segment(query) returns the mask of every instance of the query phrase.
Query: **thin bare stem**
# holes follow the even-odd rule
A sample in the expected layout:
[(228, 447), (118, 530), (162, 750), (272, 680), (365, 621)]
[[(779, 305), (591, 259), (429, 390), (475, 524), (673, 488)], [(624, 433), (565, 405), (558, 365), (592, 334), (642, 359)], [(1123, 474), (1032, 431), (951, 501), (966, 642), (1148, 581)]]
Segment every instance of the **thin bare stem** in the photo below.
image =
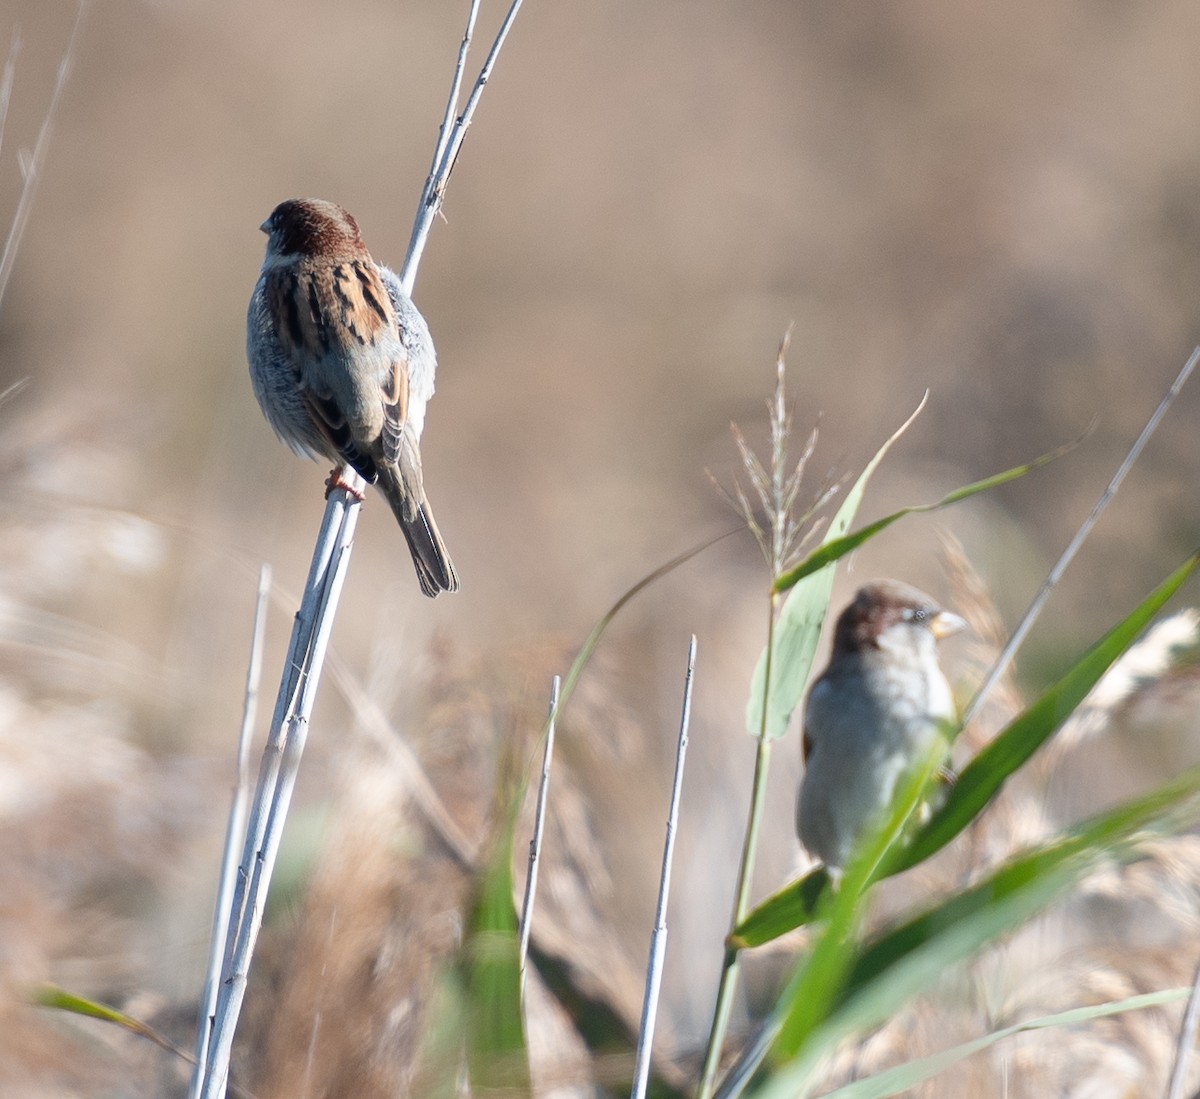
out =
[(29, 382), (29, 377), (27, 376), (18, 379), (0, 391), (0, 405), (2, 405), (22, 391)]
[[(405, 293), (411, 294), (417, 269), (433, 222), (441, 208), (450, 176), (455, 165), (469, 126), (504, 42), (521, 6), (522, 0), (514, 0), (502, 23), (461, 115), (456, 118), (447, 133), (445, 121), (438, 143), (439, 151), (421, 197), (407, 254), (399, 275)], [(472, 0), (467, 26), (459, 56), (446, 115), (448, 120), (456, 107), (462, 78), (462, 72), (473, 29), (479, 0)]]
[(226, 934), (226, 959), (210, 1038), (206, 1072), (199, 1094), (202, 1099), (218, 1099), (225, 1094), (233, 1038), (245, 993), (249, 967), (264, 913), (266, 898), (301, 757), (334, 617), (343, 584), (359, 508), (348, 504), (346, 491), (340, 490), (331, 495), (293, 635), (259, 776)]
[[(748, 479), (767, 515), (767, 524), (757, 523), (740, 486), (737, 492), (746, 521), (755, 534), (774, 580), (783, 572), (791, 555), (814, 532), (813, 515), (832, 496), (834, 488), (827, 485), (809, 510), (797, 517), (795, 507), (804, 473), (816, 446), (817, 431), (810, 433), (793, 468), (789, 471), (788, 441), (792, 432), (786, 397), (786, 357), (792, 333), (790, 326), (777, 349), (775, 388), (768, 404), (770, 431), (769, 469), (756, 457), (735, 427), (735, 438)], [(768, 605), (768, 621), (761, 724), (757, 731), (754, 773), (731, 919), (731, 930), (741, 923), (748, 910), (764, 810), (772, 744), (768, 723), (773, 667), (775, 629), (781, 603), (780, 596), (772, 590)], [(697, 1098), (711, 1099), (739, 983), (741, 954), (735, 947), (725, 947), (713, 1018)]]
[(233, 897), (238, 866), (236, 853), (244, 841), (249, 781), (248, 765), (249, 749), (256, 718), (262, 667), (262, 649), (271, 582), (270, 566), (263, 563), (260, 572), (237, 753), (236, 772), (220, 871), (217, 901), (215, 905), (208, 967), (200, 1014), (193, 1072), (189, 1089), (189, 1099), (197, 1098), (206, 1072), (210, 1034), (216, 1009), (226, 945), (226, 925), (223, 918), (228, 911)]
[(546, 798), (550, 777), (561, 684), (561, 678), (556, 674), (552, 680), (543, 761), (536, 802), (534, 827), (529, 847), (529, 855), (520, 926), (520, 977), (522, 996), (524, 992), (527, 958), (535, 899), (546, 810)]
[(15, 75), (16, 61), (21, 49), (21, 37), (18, 30), (14, 30), (10, 45), (10, 49), (0, 82), (0, 151), (3, 146), (3, 138)]
[(681, 719), (672, 791), (668, 815), (655, 924), (650, 947), (643, 1007), (635, 1061), (635, 1068), (631, 1099), (644, 1099), (648, 1084), (654, 1034), (668, 934), (666, 919), (670, 888), (670, 879), (687, 747), (697, 641), (694, 634), (690, 640), (684, 688)]
[[(58, 68), (57, 77), (49, 105), (32, 152), (22, 164), (23, 174), (22, 189), (0, 260), (0, 302), (3, 301), (5, 290), (14, 265), (17, 251), (29, 218), (36, 189), (47, 153), (54, 122), (73, 64), (87, 6), (88, 0), (80, 0), (74, 24)], [(10, 54), (10, 63), (15, 55)]]
[(481, 0), (471, 0), (466, 26), (460, 46), (450, 91), (431, 164), (431, 168), (421, 195), (421, 208), (431, 204), (437, 185), (439, 170), (452, 134), (468, 55), (474, 32)]
[[(768, 734), (767, 721), (768, 707), (764, 705), (762, 723), (758, 736), (751, 796), (730, 926), (736, 928), (748, 912), (753, 871), (764, 806), (772, 740)], [(714, 1013), (697, 1099), (708, 1099), (712, 1096), (740, 976), (740, 952), (736, 947), (726, 946)], [(765, 698), (770, 698), (774, 633), (780, 596), (773, 594), (770, 602), (763, 693)]]
[(1107, 486), (1065, 550), (1043, 582), (1030, 605), (964, 714), (963, 725), (969, 723), (986, 697), (1005, 673), (1015, 654), (1039, 616), (1048, 598), (1124, 480), (1200, 359), (1200, 346), (1193, 351), (1146, 424)]
[(1175, 1060), (1166, 1099), (1184, 1099), (1190, 1061), (1195, 1047), (1198, 1028), (1200, 1028), (1200, 965), (1195, 972), (1191, 994), (1188, 1000), (1177, 1041)]

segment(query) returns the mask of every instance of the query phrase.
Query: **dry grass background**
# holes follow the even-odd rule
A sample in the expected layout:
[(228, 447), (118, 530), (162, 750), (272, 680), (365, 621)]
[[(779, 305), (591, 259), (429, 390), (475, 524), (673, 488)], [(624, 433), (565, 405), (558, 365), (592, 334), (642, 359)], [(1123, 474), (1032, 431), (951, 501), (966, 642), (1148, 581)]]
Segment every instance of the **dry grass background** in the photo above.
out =
[[(704, 473), (732, 474), (731, 418), (761, 439), (778, 338), (795, 321), (790, 373), (799, 430), (823, 416), (817, 473), (855, 471), (930, 387), (932, 405), (873, 482), (868, 518), (1020, 462), (1101, 421), (1086, 445), (1049, 470), (934, 520), (914, 520), (860, 554), (841, 589), (889, 573), (952, 596), (938, 553), (940, 530), (956, 536), (1011, 624), (1200, 333), (1200, 9), (1186, 0), (1141, 7), (1101, 2), (979, 4), (667, 3), (543, 4), (523, 11), (469, 138), (414, 295), (434, 331), (442, 369), (423, 447), (431, 497), (465, 584), (459, 597), (423, 600), (386, 509), (369, 500), (333, 645), (419, 754), (466, 832), (485, 830), (497, 753), (534, 731), (551, 675), (621, 590), (676, 552), (736, 522)], [(44, 978), (145, 1013), (186, 1042), (208, 926), (258, 562), (269, 559), (282, 589), (298, 589), (321, 511), (322, 469), (297, 461), (274, 441), (254, 405), (243, 361), (243, 314), (264, 246), (256, 226), (279, 199), (305, 193), (335, 199), (354, 211), (378, 260), (400, 263), (466, 4), (97, 0), (89, 15), (27, 234), (0, 315), (0, 382), (32, 380), (0, 413), (0, 979), (10, 992)], [(707, 1025), (752, 761), (741, 709), (763, 628), (763, 568), (748, 534), (712, 550), (654, 589), (618, 623), (559, 751), (579, 793), (556, 809), (560, 875), (544, 879), (553, 925), (628, 1012), (647, 939), (687, 632), (701, 636), (696, 706), (667, 982), (671, 1035), (692, 1050)], [(336, 938), (322, 889), (338, 897), (358, 980), (378, 977), (388, 1025), (363, 1045), (339, 1044), (338, 982), (328, 978), (320, 1041), (301, 1027), (314, 1096), (324, 1063), (373, 1063), (411, 1038), (397, 985), (424, 988), (462, 887), (332, 685), (326, 686), (292, 823), (295, 891), (278, 897), (273, 942), (251, 980), (309, 1004), (316, 943)], [(1186, 392), (1064, 586), (1021, 669), (1033, 684), (1131, 605), (1197, 541), (1197, 392)], [(153, 1094), (172, 1087), (161, 1057), (106, 1029), (49, 1018), (9, 1001), (0, 1006), (0, 1091), (34, 1097)], [(1196, 722), (1185, 680), (1152, 753), (1145, 722), (1066, 758), (1052, 788), (1073, 815), (1195, 757)], [(18, 24), (24, 40), (0, 162), (0, 215), (14, 209), (21, 182), (16, 149), (33, 144), (75, 11), (65, 0), (5, 0), (0, 41)], [(790, 821), (798, 748), (779, 751), (759, 891), (781, 883), (797, 859)], [(297, 1062), (263, 1027), (247, 1056), (262, 1096), (275, 1058)], [(271, 620), (270, 681), (288, 630), (286, 599)], [(373, 912), (395, 916), (386, 946), (361, 940)], [(353, 890), (328, 884), (334, 852), (358, 874)]]

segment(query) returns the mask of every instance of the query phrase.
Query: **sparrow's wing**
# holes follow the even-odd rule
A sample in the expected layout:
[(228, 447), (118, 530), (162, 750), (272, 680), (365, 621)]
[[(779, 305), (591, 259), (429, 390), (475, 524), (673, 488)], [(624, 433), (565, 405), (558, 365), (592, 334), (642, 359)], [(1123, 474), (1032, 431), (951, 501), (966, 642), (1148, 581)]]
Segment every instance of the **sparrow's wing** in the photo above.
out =
[(338, 456), (372, 484), (378, 477), (377, 460), (394, 461), (399, 451), (407, 404), (407, 355), (397, 336), (395, 312), (376, 266), (368, 259), (329, 264), (298, 264), (269, 271), (266, 284), (268, 307), (283, 358), (293, 367), (295, 384), (314, 427), (328, 444), (330, 454)]
[(315, 427), (326, 440), (334, 453), (355, 470), (369, 483), (375, 483), (378, 478), (378, 469), (371, 455), (363, 451), (356, 442), (351, 426), (341, 411), (335, 399), (318, 395), (314, 390), (301, 383), (299, 387), (301, 398)]
[(409, 401), (408, 358), (406, 353), (401, 357), (396, 358), (389, 373), (385, 376), (381, 391), (384, 402), (384, 418), (381, 442), (383, 457), (387, 464), (394, 464), (400, 457)]
[(414, 423), (417, 437), (421, 435), (425, 405), (432, 397), (435, 389), (436, 355), (427, 323), (415, 305), (405, 292), (398, 276), (386, 266), (377, 267), (395, 314), (399, 337), (408, 354), (407, 375), (409, 401), (405, 421)]
[[(408, 415), (408, 357), (392, 300), (379, 268), (368, 257), (358, 260), (334, 265), (332, 269), (332, 290), (342, 323), (334, 326), (344, 341), (343, 346), (336, 349), (353, 361), (371, 365), (366, 377), (356, 379), (364, 385), (378, 384), (377, 396), (382, 406), (382, 419), (377, 438), (358, 439), (359, 446), (380, 447), (385, 464), (395, 463), (401, 451), (401, 438)], [(376, 427), (373, 421), (365, 434), (373, 435)], [(376, 394), (366, 393), (367, 402)]]

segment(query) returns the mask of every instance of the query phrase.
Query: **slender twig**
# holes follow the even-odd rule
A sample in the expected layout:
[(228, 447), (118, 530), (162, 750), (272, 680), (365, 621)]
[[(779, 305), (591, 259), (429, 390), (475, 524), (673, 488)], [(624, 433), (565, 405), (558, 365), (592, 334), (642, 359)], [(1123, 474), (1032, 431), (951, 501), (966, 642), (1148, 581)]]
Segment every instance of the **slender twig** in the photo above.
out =
[[(768, 706), (764, 705), (762, 723), (757, 740), (751, 799), (735, 891), (735, 897), (730, 926), (734, 929), (742, 922), (749, 908), (752, 874), (765, 801), (765, 793), (772, 743), (767, 727)], [(726, 946), (718, 988), (717, 999), (698, 1091), (696, 1099), (708, 1099), (712, 1096), (740, 976), (740, 952), (735, 946)], [(770, 698), (774, 633), (779, 596), (772, 594), (768, 627), (763, 694), (764, 698)]]
[(244, 997), (250, 961), (261, 925), (267, 893), (297, 772), (333, 617), (343, 582), (359, 508), (346, 506), (345, 491), (332, 493), (293, 631), (290, 649), (260, 770), (235, 891), (226, 930), (225, 965), (209, 1043), (206, 1073), (199, 1095), (204, 1099), (219, 1099), (224, 1094), (234, 1033)]
[(1044, 580), (1030, 605), (964, 714), (963, 725), (968, 724), (992, 689), (1005, 673), (1015, 654), (1039, 616), (1048, 598), (1124, 480), (1200, 359), (1200, 346), (1193, 351), (1146, 424), (1109, 483), (1061, 556)]
[[(58, 68), (57, 76), (51, 99), (32, 152), (22, 160), (23, 181), (21, 192), (0, 260), (0, 301), (2, 301), (15, 261), (17, 251), (29, 218), (36, 189), (48, 150), (54, 121), (72, 68), (87, 6), (88, 0), (80, 0), (74, 24)], [(10, 57), (10, 64), (15, 56), (15, 51)], [(8, 80), (7, 68), (4, 80)]]
[(461, 115), (447, 129), (447, 123), (455, 111), (462, 80), (462, 74), (480, 0), (471, 0), (466, 32), (461, 46), (446, 113), (432, 170), (422, 193), (407, 254), (399, 276), (405, 293), (411, 294), (417, 268), (433, 222), (442, 206), (447, 185), (484, 87), (488, 81), (502, 46), (521, 6), (522, 0), (514, 0), (498, 32)]
[(768, 1052), (782, 1029), (784, 1013), (781, 1006), (783, 1002), (781, 997), (775, 1009), (759, 1023), (723, 1077), (713, 1099), (732, 1099), (741, 1095), (765, 1059)]
[(17, 394), (28, 385), (30, 378), (27, 376), (18, 379), (0, 391), (0, 405), (2, 405)]
[(460, 45), (454, 74), (429, 173), (421, 196), (420, 209), (433, 205), (434, 196), (437, 190), (437, 180), (454, 127), (464, 72), (477, 18), (481, 0), (471, 0), (466, 26)]
[(3, 146), (3, 138), (15, 75), (16, 61), (21, 49), (21, 38), (19, 30), (14, 30), (10, 45), (10, 49), (0, 82), (0, 151)]
[(437, 201), (439, 208), (444, 197), (445, 183), (452, 171), (485, 86), (489, 81), (498, 56), (522, 4), (522, 0), (513, 1), (500, 27), (466, 104), (444, 152), (444, 177), (437, 189)]
[(693, 680), (697, 643), (693, 634), (689, 647), (673, 785), (668, 815), (654, 931), (651, 939), (641, 1022), (635, 1060), (635, 1068), (631, 1099), (644, 1099), (648, 1084), (654, 1034), (668, 934), (666, 918), (670, 887), (670, 879), (688, 741)]
[(215, 1014), (225, 952), (227, 928), (223, 918), (229, 908), (234, 891), (237, 869), (236, 852), (244, 840), (249, 781), (248, 764), (249, 749), (256, 718), (262, 666), (262, 649), (271, 582), (270, 566), (263, 563), (260, 572), (237, 753), (236, 773), (221, 865), (204, 993), (201, 1004), (193, 1074), (189, 1089), (189, 1099), (197, 1097), (206, 1071), (210, 1032)]
[(520, 926), (520, 972), (522, 995), (524, 990), (526, 965), (540, 860), (541, 843), (544, 831), (546, 808), (546, 798), (550, 777), (561, 682), (560, 676), (555, 675), (552, 680), (543, 761), (537, 796), (533, 832), (529, 847), (529, 855)]
[(1175, 1059), (1166, 1099), (1184, 1099), (1189, 1067), (1196, 1042), (1197, 1031), (1200, 1026), (1200, 965), (1195, 972), (1191, 994), (1188, 1000), (1177, 1041)]

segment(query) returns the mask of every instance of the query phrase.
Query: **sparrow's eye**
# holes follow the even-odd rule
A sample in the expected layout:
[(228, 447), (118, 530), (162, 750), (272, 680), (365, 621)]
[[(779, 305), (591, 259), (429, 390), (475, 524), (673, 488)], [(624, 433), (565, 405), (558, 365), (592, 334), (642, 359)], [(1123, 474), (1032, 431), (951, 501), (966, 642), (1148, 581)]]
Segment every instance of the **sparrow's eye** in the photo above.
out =
[(909, 621), (917, 624), (921, 624), (928, 620), (930, 616), (929, 612), (925, 609), (921, 608), (912, 608), (906, 611), (906, 616)]

